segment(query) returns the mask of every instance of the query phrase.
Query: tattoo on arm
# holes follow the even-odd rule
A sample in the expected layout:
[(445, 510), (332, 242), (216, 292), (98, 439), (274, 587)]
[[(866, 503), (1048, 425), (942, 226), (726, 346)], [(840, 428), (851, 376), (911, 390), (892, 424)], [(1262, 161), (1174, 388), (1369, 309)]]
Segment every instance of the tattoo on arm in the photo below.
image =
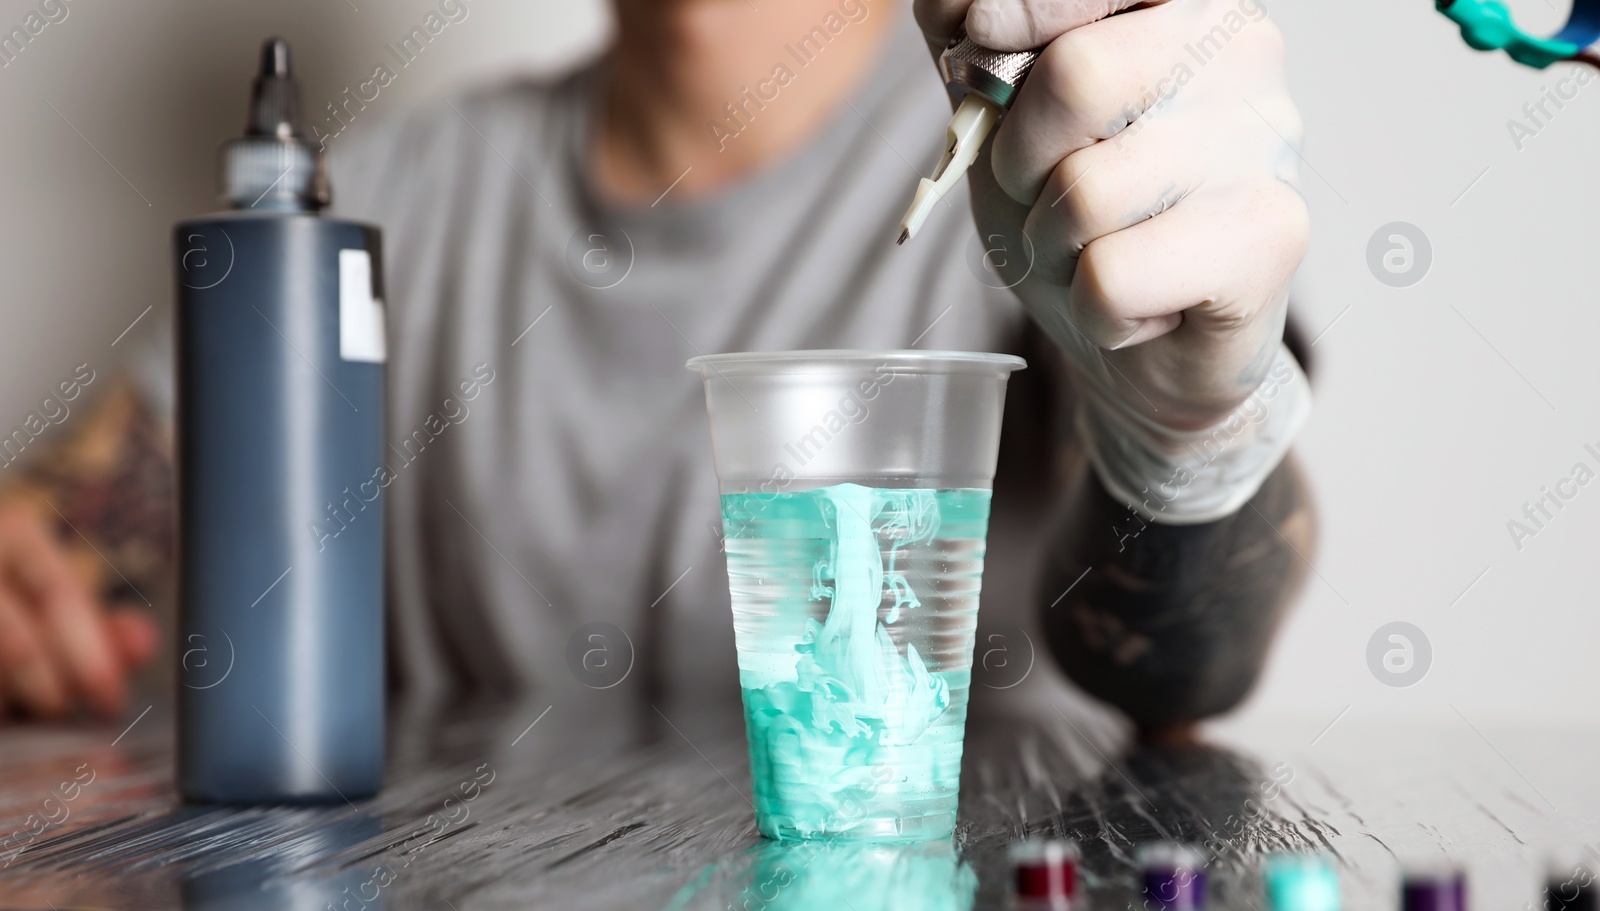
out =
[(1059, 530), (1042, 590), (1047, 598), (1072, 586), (1054, 605), (1043, 605), (1042, 625), (1050, 647), (1068, 676), (1093, 696), (1117, 706), (1147, 733), (1184, 725), (1228, 710), (1240, 703), (1254, 685), (1288, 603), (1302, 581), (1314, 538), (1312, 510), (1302, 477), (1291, 459), (1278, 467), (1247, 506), (1228, 518), (1201, 525), (1161, 525), (1143, 520), (1107, 493), (1092, 470), (1085, 468), (1077, 479), (1066, 525)]
[(130, 586), (149, 595), (170, 585), (174, 562), (175, 527), (175, 478), (170, 435), (131, 385), (121, 384), (108, 391), (59, 444), (8, 467), (1, 479), (7, 499), (33, 504), (41, 516), (56, 526), (59, 538), (70, 547), (83, 548), (86, 540), (116, 571), (103, 567), (107, 597), (138, 602), (140, 596), (125, 590)]

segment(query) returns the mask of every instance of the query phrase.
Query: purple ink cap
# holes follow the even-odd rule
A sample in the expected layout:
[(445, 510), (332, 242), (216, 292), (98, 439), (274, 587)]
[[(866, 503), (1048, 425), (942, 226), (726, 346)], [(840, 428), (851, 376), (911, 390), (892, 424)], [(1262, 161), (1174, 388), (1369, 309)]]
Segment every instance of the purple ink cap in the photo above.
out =
[(1205, 862), (1198, 852), (1185, 846), (1173, 844), (1154, 844), (1140, 848), (1138, 860), (1144, 872), (1144, 894), (1150, 907), (1172, 911), (1195, 911), (1205, 906)]
[(1407, 874), (1402, 890), (1402, 911), (1466, 911), (1466, 877), (1462, 871), (1454, 869), (1441, 870), (1414, 871)]

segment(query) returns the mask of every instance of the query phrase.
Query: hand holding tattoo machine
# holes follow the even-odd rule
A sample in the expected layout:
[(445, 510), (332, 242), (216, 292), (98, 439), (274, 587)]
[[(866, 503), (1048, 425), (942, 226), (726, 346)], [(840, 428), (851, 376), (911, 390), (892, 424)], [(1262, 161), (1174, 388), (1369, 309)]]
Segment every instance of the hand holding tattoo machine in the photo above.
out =
[[(938, 202), (948, 194), (974, 162), (982, 144), (1012, 105), (1043, 48), (1017, 52), (994, 51), (975, 42), (962, 31), (958, 33), (939, 59), (940, 70), (953, 94), (962, 99), (948, 127), (946, 150), (932, 178), (923, 178), (901, 223), (900, 244), (915, 236)], [(1505, 50), (1514, 60), (1540, 70), (1558, 61), (1582, 62), (1600, 68), (1600, 0), (1575, 0), (1568, 23), (1554, 36), (1542, 39), (1517, 27), (1507, 6), (1500, 0), (1436, 0), (1437, 9), (1457, 24), (1466, 43), (1477, 50)]]
[[(1167, 524), (1196, 524), (1214, 521), (1240, 510), (1282, 460), (1298, 431), (1309, 417), (1311, 398), (1308, 381), (1292, 354), (1281, 343), (1271, 355), (1260, 385), (1236, 411), (1214, 427), (1176, 432), (1117, 401), (1107, 390), (1111, 383), (1093, 381), (1104, 372), (1104, 357), (1096, 350), (1068, 351), (1089, 380), (1082, 384), (1083, 404), (1077, 414), (1078, 431), (1106, 489), (1143, 518)], [(1018, 52), (995, 51), (977, 43), (961, 30), (940, 57), (939, 66), (953, 96), (960, 100), (948, 127), (945, 151), (932, 179), (922, 178), (901, 224), (900, 245), (915, 236), (942, 199), (957, 186), (975, 160), (985, 140), (1010, 109), (1043, 49)]]

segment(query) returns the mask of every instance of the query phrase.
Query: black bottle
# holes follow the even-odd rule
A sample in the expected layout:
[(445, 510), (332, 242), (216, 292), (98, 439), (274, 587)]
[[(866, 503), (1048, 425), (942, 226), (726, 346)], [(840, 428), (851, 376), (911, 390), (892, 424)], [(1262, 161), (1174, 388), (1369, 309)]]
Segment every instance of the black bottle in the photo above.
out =
[(385, 351), (379, 232), (371, 226), (319, 216), (330, 197), (319, 151), (301, 134), (287, 42), (273, 38), (264, 44), (246, 134), (222, 147), (223, 197), (230, 210), (178, 224), (175, 230), (179, 496), (179, 790), (189, 800), (241, 803), (343, 802), (376, 793), (382, 784), (384, 726), (383, 527), (382, 488), (370, 482), (382, 462)]

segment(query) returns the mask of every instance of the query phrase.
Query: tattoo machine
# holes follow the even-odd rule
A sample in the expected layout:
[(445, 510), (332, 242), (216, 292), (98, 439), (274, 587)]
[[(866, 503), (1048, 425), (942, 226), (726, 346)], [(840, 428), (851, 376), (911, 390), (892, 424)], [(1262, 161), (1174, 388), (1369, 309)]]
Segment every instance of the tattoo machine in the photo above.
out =
[(1574, 0), (1571, 14), (1566, 25), (1552, 37), (1542, 38), (1529, 34), (1518, 27), (1505, 3), (1500, 0), (1436, 0), (1437, 9), (1458, 25), (1463, 39), (1472, 48), (1485, 51), (1504, 50), (1515, 61), (1540, 70), (1560, 61), (1583, 62), (1600, 69), (1600, 49), (1595, 46), (1600, 40), (1600, 0)]

